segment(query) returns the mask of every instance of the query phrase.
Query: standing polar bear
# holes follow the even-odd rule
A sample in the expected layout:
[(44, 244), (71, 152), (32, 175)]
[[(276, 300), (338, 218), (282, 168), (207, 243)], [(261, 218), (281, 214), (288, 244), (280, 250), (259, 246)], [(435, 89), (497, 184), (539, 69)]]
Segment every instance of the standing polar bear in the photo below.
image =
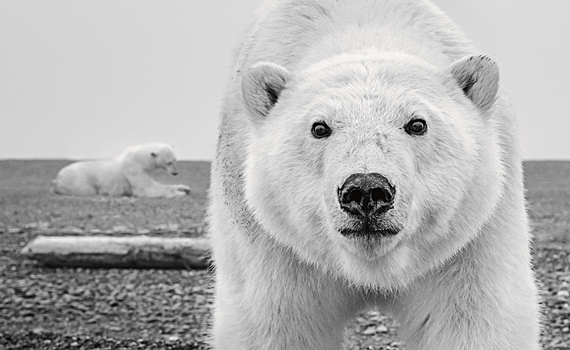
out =
[(209, 217), (216, 273), (216, 289), (212, 346), (216, 350), (341, 349), (344, 324), (365, 309), (375, 307), (393, 314), (401, 323), (400, 334), (410, 350), (539, 350), (539, 310), (529, 248), (529, 230), (523, 194), (521, 159), (512, 109), (500, 88), (498, 68), (492, 60), (478, 52), (446, 15), (425, 0), (281, 0), (268, 3), (248, 40), (243, 44), (224, 99), (217, 155), (213, 165)]
[(183, 185), (171, 185), (158, 183), (149, 174), (150, 170), (163, 169), (177, 176), (176, 159), (173, 151), (170, 146), (160, 143), (150, 143), (127, 147), (119, 156), (109, 160), (87, 161), (73, 163), (61, 169), (53, 183), (53, 191), (58, 194), (69, 195), (99, 195), (122, 196), (153, 197), (165, 197), (170, 198), (190, 194), (190, 187)]

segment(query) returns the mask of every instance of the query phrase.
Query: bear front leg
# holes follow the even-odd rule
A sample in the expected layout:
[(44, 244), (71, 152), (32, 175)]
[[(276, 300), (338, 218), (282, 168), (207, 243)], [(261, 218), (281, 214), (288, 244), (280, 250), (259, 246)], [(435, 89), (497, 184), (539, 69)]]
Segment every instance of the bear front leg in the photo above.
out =
[(162, 184), (151, 179), (145, 182), (139, 181), (133, 183), (133, 194), (138, 197), (158, 198), (159, 197), (169, 198), (178, 197), (182, 196), (189, 195), (191, 191), (189, 187), (185, 185), (176, 185)]
[(340, 281), (322, 273), (313, 267), (299, 261), (293, 253), (273, 243), (270, 239), (258, 237), (250, 244), (233, 242), (229, 238), (222, 247), (214, 248), (216, 267), (216, 290), (212, 347), (216, 350), (330, 350), (341, 349), (344, 333), (345, 322), (364, 306), (362, 298), (358, 298)]
[(189, 186), (183, 185), (179, 184), (181, 185), (172, 185), (172, 187), (178, 196), (185, 195), (189, 195), (191, 192), (191, 190)]
[(509, 245), (496, 246), (498, 242), (490, 237), (494, 238), (507, 235), (505, 231), (497, 231), (493, 234), (484, 233), (438, 270), (419, 280), (397, 299), (394, 312), (401, 323), (400, 333), (409, 350), (539, 350), (539, 313), (534, 277), (530, 267), (530, 256), (525, 242), (516, 245), (512, 239)]

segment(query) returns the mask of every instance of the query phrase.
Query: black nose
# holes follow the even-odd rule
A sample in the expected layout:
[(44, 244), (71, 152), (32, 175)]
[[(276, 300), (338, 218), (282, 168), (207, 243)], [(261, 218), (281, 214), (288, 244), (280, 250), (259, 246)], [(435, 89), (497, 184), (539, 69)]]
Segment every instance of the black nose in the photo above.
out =
[(338, 190), (338, 199), (342, 210), (351, 214), (359, 216), (368, 216), (385, 212), (393, 206), (396, 190), (385, 177), (377, 173), (370, 173), (366, 174), (358, 173), (350, 176)]

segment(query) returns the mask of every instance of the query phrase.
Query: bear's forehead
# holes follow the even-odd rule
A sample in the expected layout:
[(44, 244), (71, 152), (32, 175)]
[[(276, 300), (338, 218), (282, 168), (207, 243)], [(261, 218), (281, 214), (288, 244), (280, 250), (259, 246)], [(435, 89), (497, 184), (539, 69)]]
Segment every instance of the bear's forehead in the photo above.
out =
[(154, 147), (152, 151), (153, 152), (157, 154), (162, 158), (166, 159), (173, 158), (174, 156), (174, 154), (171, 148), (167, 146), (157, 146), (159, 147)]
[(437, 105), (440, 100), (445, 98), (447, 88), (441, 70), (429, 65), (418, 59), (404, 55), (396, 55), (390, 56), (382, 55), (368, 56), (349, 55), (321, 62), (299, 73), (291, 87), (292, 93), (288, 96), (297, 101), (289, 101), (310, 114), (326, 113), (343, 115), (352, 114), (407, 114), (422, 110), (428, 113), (432, 110), (433, 104)]
[(322, 61), (300, 72), (296, 77), (299, 90), (330, 89), (341, 89), (347, 87), (358, 87), (362, 89), (371, 90), (389, 87), (393, 89), (398, 87), (422, 91), (440, 85), (442, 80), (440, 70), (417, 58), (409, 55), (394, 53), (396, 54), (356, 55), (341, 55), (328, 60)]
[(439, 102), (446, 97), (437, 87), (429, 88), (419, 82), (417, 87), (412, 84), (401, 84), (397, 82), (360, 82), (356, 81), (338, 85), (330, 84), (324, 84), (319, 88), (308, 86), (306, 91), (299, 91), (298, 95), (292, 98), (298, 100), (288, 102), (296, 105), (310, 115), (326, 114), (331, 116), (338, 115), (344, 118), (348, 115), (365, 115), (369, 114), (380, 115), (386, 114), (393, 115), (408, 114), (413, 113), (432, 114)]

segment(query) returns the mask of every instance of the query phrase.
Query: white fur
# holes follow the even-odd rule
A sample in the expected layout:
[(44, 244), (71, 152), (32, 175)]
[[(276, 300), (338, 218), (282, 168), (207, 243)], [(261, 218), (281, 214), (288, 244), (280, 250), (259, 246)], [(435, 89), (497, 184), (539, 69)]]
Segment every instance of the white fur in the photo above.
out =
[(94, 195), (151, 197), (172, 197), (183, 196), (190, 193), (190, 187), (183, 185), (172, 185), (162, 184), (156, 181), (149, 175), (150, 170), (163, 169), (177, 176), (176, 159), (173, 151), (170, 146), (160, 143), (150, 143), (127, 147), (118, 157), (106, 160), (75, 162), (61, 169), (53, 183), (53, 191), (58, 194), (87, 196)]
[[(224, 100), (216, 160), (213, 165), (209, 218), (216, 271), (216, 292), (212, 346), (217, 350), (274, 349), (340, 349), (344, 324), (359, 312), (372, 306), (394, 314), (401, 324), (401, 332), (408, 349), (417, 350), (538, 350), (539, 318), (536, 287), (530, 266), (529, 231), (523, 193), (521, 162), (512, 109), (498, 85), (498, 71), (494, 62), (478, 53), (454, 24), (431, 3), (421, 0), (284, 0), (265, 3), (255, 30), (242, 48)], [(400, 230), (396, 236), (361, 239), (344, 237), (339, 230), (355, 224), (338, 205), (337, 189), (353, 173), (382, 173), (397, 189), (394, 208), (386, 213), (386, 222)], [(427, 120), (428, 132), (422, 136), (409, 136), (402, 127), (415, 116)], [(315, 139), (310, 132), (312, 123), (324, 120), (333, 130), (329, 138)]]

